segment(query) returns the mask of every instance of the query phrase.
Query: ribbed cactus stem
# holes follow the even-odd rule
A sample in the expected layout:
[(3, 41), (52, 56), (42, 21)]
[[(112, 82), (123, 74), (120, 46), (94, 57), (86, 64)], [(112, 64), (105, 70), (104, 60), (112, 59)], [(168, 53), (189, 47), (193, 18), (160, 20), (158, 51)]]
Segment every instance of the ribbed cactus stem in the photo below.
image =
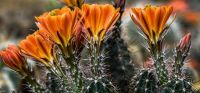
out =
[(168, 81), (168, 82), (165, 86), (163, 91), (160, 93), (194, 93), (194, 91), (192, 89), (191, 83), (183, 79), (173, 79), (175, 80)]
[(154, 61), (154, 65), (156, 69), (156, 73), (158, 77), (159, 81), (159, 82), (161, 85), (165, 84), (168, 80), (168, 75), (167, 77), (168, 73), (168, 72), (166, 68), (164, 57), (165, 56), (162, 49), (162, 42), (161, 41), (156, 44), (150, 44), (150, 49), (152, 57)]
[(157, 82), (155, 77), (153, 73), (149, 70), (150, 71), (144, 70), (146, 71), (141, 71), (137, 77), (134, 87), (133, 92), (130, 93), (159, 93), (158, 90), (159, 92)]
[(70, 87), (68, 84), (68, 82), (66, 82), (66, 79), (61, 79), (60, 77), (56, 76), (52, 73), (48, 73), (47, 76), (47, 80), (46, 85), (48, 89), (45, 90), (49, 91), (45, 93), (53, 92), (51, 93), (58, 93), (56, 92), (60, 93), (64, 93), (62, 92), (66, 93), (67, 92), (68, 93), (71, 88)]
[(104, 54), (104, 52), (102, 48), (102, 41), (98, 41), (97, 39), (97, 41), (91, 40), (92, 41), (88, 42), (88, 46), (89, 58), (90, 68), (92, 75), (91, 74), (91, 79), (87, 79), (90, 81), (86, 82), (88, 84), (85, 88), (84, 93), (117, 93), (112, 91), (116, 91), (114, 86), (111, 82), (111, 81), (107, 79), (105, 74), (104, 71), (105, 67), (104, 69), (104, 64), (103, 62), (105, 58), (103, 54)]
[[(81, 74), (79, 70), (79, 60), (76, 53), (75, 54), (72, 48), (73, 47), (68, 46), (68, 48), (64, 48), (60, 46), (61, 47), (59, 47), (62, 53), (62, 57), (63, 57), (66, 63), (70, 68), (70, 74), (73, 81), (72, 89), (73, 93), (78, 93), (82, 92), (83, 88), (83, 80)], [(63, 71), (61, 70), (60, 70), (61, 72)]]
[(180, 58), (180, 53), (177, 53), (175, 56), (175, 65), (174, 63), (175, 73), (176, 75), (181, 76), (181, 72), (182, 74), (181, 69), (183, 65), (183, 61), (181, 57)]
[(29, 86), (32, 90), (33, 93), (44, 93), (45, 89), (43, 89), (41, 85), (36, 81), (36, 79), (29, 75), (27, 75), (24, 79), (29, 83), (27, 84), (31, 84)]
[[(81, 74), (78, 67), (78, 64), (73, 65), (75, 66), (75, 67), (71, 69), (71, 73), (73, 78), (73, 80), (75, 84), (73, 85), (75, 85), (74, 89), (74, 93), (81, 93), (83, 88), (83, 82)], [(78, 63), (77, 61), (76, 63)]]
[(73, 87), (74, 85), (73, 90), (74, 93), (78, 93), (82, 92), (83, 86), (83, 80), (81, 74), (79, 70), (79, 66), (78, 68), (79, 64), (79, 60), (74, 57), (71, 58), (73, 59), (71, 59), (73, 63), (73, 64), (70, 69), (70, 73), (74, 84)]
[(117, 93), (117, 92), (114, 85), (108, 80), (102, 77), (97, 77), (94, 79), (87, 82), (89, 82), (88, 86), (86, 86), (84, 93)]
[(99, 76), (101, 72), (100, 66), (101, 60), (101, 47), (100, 43), (93, 41), (88, 43), (89, 47), (89, 53), (90, 55), (89, 59), (90, 57), (90, 61), (92, 68), (91, 66), (91, 71), (95, 76)]
[(185, 59), (188, 55), (188, 51), (185, 53), (180, 52), (182, 51), (178, 51), (178, 49), (175, 49), (174, 55), (175, 54), (174, 56), (175, 60), (174, 66), (175, 70), (175, 74), (180, 77), (182, 77), (181, 73), (183, 72), (181, 70), (184, 64), (184, 61)]

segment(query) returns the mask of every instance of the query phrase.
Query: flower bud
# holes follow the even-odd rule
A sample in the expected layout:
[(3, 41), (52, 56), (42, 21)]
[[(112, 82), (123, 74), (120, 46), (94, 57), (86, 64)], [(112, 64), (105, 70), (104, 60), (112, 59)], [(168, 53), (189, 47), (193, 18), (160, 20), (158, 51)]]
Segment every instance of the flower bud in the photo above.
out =
[(0, 51), (0, 57), (4, 64), (10, 68), (18, 72), (19, 72), (19, 73), (24, 75), (27, 71), (27, 64), (25, 59), (24, 56), (21, 55), (20, 50), (17, 46), (13, 45), (9, 45), (8, 48), (4, 49), (6, 50)]
[(177, 53), (178, 52), (187, 53), (189, 51), (191, 44), (191, 33), (189, 33), (185, 35), (180, 41), (176, 48)]

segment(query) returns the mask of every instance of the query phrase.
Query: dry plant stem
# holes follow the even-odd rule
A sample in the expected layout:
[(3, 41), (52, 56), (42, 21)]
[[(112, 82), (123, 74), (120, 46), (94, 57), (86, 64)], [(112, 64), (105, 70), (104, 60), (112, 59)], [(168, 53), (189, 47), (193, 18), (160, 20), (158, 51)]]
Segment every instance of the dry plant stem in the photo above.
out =
[(152, 56), (154, 60), (154, 65), (156, 69), (156, 74), (157, 74), (160, 85), (162, 85), (166, 83), (167, 83), (168, 79), (167, 75), (168, 73), (167, 69), (165, 67), (164, 56), (162, 48), (162, 41), (159, 41), (155, 44), (149, 44), (150, 46), (150, 51)]
[(79, 61), (80, 60), (76, 59), (76, 56), (73, 52), (73, 51), (72, 47), (68, 46), (69, 47), (68, 49), (63, 47), (60, 47), (62, 54), (63, 57), (67, 65), (70, 66), (70, 74), (73, 79), (74, 86), (73, 88), (73, 92), (77, 93), (82, 92), (83, 88), (83, 82), (81, 74), (79, 70)]

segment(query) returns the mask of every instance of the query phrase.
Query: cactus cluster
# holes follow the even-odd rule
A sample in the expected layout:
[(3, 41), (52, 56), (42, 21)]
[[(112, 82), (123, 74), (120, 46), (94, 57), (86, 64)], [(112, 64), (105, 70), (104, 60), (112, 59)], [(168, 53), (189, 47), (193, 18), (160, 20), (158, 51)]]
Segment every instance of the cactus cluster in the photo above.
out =
[[(135, 76), (135, 77), (131, 86), (132, 87), (134, 87), (130, 90), (134, 93), (191, 93), (195, 92), (193, 91), (191, 83), (192, 83), (191, 79), (186, 76), (188, 75), (184, 73), (184, 66), (185, 60), (189, 52), (189, 50), (191, 46), (191, 33), (188, 34), (183, 37), (177, 45), (174, 50), (172, 63), (167, 60), (169, 57), (166, 56), (166, 53), (164, 49), (166, 47), (162, 46), (165, 44), (164, 40), (165, 36), (167, 33), (170, 26), (173, 22), (173, 21), (168, 25), (167, 26), (163, 25), (167, 20), (171, 14), (173, 10), (173, 8), (169, 6), (165, 6), (157, 7), (149, 5), (146, 5), (144, 9), (138, 8), (133, 8), (132, 10), (133, 14), (131, 15), (132, 19), (135, 23), (140, 29), (143, 33), (141, 34), (145, 39), (147, 43), (146, 48), (150, 55), (150, 61), (145, 63), (144, 63), (147, 67), (143, 69), (145, 70), (139, 71), (139, 75)], [(158, 20), (157, 21), (158, 18), (162, 18)], [(141, 15), (139, 14), (142, 13)], [(165, 17), (160, 17), (163, 16)]]
[[(125, 4), (126, 0), (115, 0), (114, 5), (106, 4), (84, 4), (86, 0), (59, 0), (66, 5), (60, 9), (55, 9), (49, 12), (47, 12), (38, 17), (36, 17), (38, 30), (21, 41), (18, 46), (10, 45), (6, 50), (0, 51), (0, 57), (5, 64), (7, 66), (21, 75), (23, 80), (22, 85), (26, 85), (24, 89), (18, 91), (20, 92), (27, 91), (35, 93), (193, 93), (195, 92), (192, 87), (193, 80), (188, 75), (189, 70), (184, 68), (184, 64), (189, 53), (191, 45), (191, 32), (183, 37), (174, 49), (174, 53), (172, 62), (168, 62), (168, 58), (164, 49), (164, 38), (175, 18), (172, 21), (169, 25), (165, 25), (173, 11), (173, 7), (169, 6), (157, 6), (147, 5), (143, 8), (132, 8), (130, 15), (134, 23), (139, 27), (141, 35), (146, 40), (146, 49), (149, 55), (149, 62), (144, 62), (145, 67), (140, 70), (135, 69), (134, 64), (130, 64), (131, 60), (127, 46), (121, 36), (122, 29), (121, 28), (122, 15), (125, 9)], [(27, 59), (31, 59), (35, 61), (35, 65), (31, 67)], [(41, 68), (44, 70), (39, 72), (39, 76), (35, 70)]]

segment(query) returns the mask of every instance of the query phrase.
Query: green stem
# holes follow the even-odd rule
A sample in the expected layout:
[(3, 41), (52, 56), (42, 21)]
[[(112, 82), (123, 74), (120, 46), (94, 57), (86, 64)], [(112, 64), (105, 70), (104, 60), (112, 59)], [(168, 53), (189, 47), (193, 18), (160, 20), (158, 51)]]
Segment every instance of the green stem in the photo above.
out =
[(41, 87), (39, 83), (38, 85), (38, 83), (35, 78), (34, 79), (31, 75), (27, 75), (25, 78), (26, 81), (30, 84), (33, 91), (33, 92), (38, 93), (44, 93), (45, 90), (42, 88), (42, 85)]
[[(83, 84), (81, 73), (80, 74), (78, 66), (79, 64), (79, 60), (76, 60), (76, 58), (74, 54), (71, 52), (73, 51), (72, 47), (69, 46), (68, 48), (70, 49), (63, 48), (65, 47), (60, 47), (62, 54), (63, 57), (67, 65), (70, 66), (70, 72), (71, 76), (73, 79), (74, 85), (73, 92), (77, 93), (81, 93), (82, 91), (83, 86), (82, 82)], [(61, 68), (60, 70), (62, 70)]]
[(156, 69), (156, 73), (158, 77), (159, 81), (161, 85), (165, 84), (168, 80), (167, 73), (168, 75), (168, 72), (166, 68), (165, 69), (164, 56), (162, 53), (162, 48), (161, 44), (157, 43), (159, 44), (152, 44), (151, 47), (151, 52), (153, 56), (154, 62), (155, 62), (154, 65)]
[(99, 68), (100, 62), (100, 50), (101, 48), (100, 43), (94, 42), (90, 44), (90, 50), (91, 54), (90, 52), (91, 60), (92, 67), (91, 70), (95, 76), (99, 76), (100, 74)]
[(174, 69), (175, 67), (175, 74), (178, 76), (176, 78), (182, 77), (182, 76), (181, 72), (182, 74), (181, 69), (184, 64), (183, 61), (184, 63), (185, 56), (181, 56), (184, 55), (184, 53), (183, 55), (180, 51), (176, 51), (175, 60)]
[(61, 79), (65, 79), (65, 81), (67, 81), (67, 77), (61, 68), (58, 63), (60, 61), (55, 62), (56, 64), (55, 65), (57, 66), (55, 66), (59, 72), (60, 73), (60, 77)]

